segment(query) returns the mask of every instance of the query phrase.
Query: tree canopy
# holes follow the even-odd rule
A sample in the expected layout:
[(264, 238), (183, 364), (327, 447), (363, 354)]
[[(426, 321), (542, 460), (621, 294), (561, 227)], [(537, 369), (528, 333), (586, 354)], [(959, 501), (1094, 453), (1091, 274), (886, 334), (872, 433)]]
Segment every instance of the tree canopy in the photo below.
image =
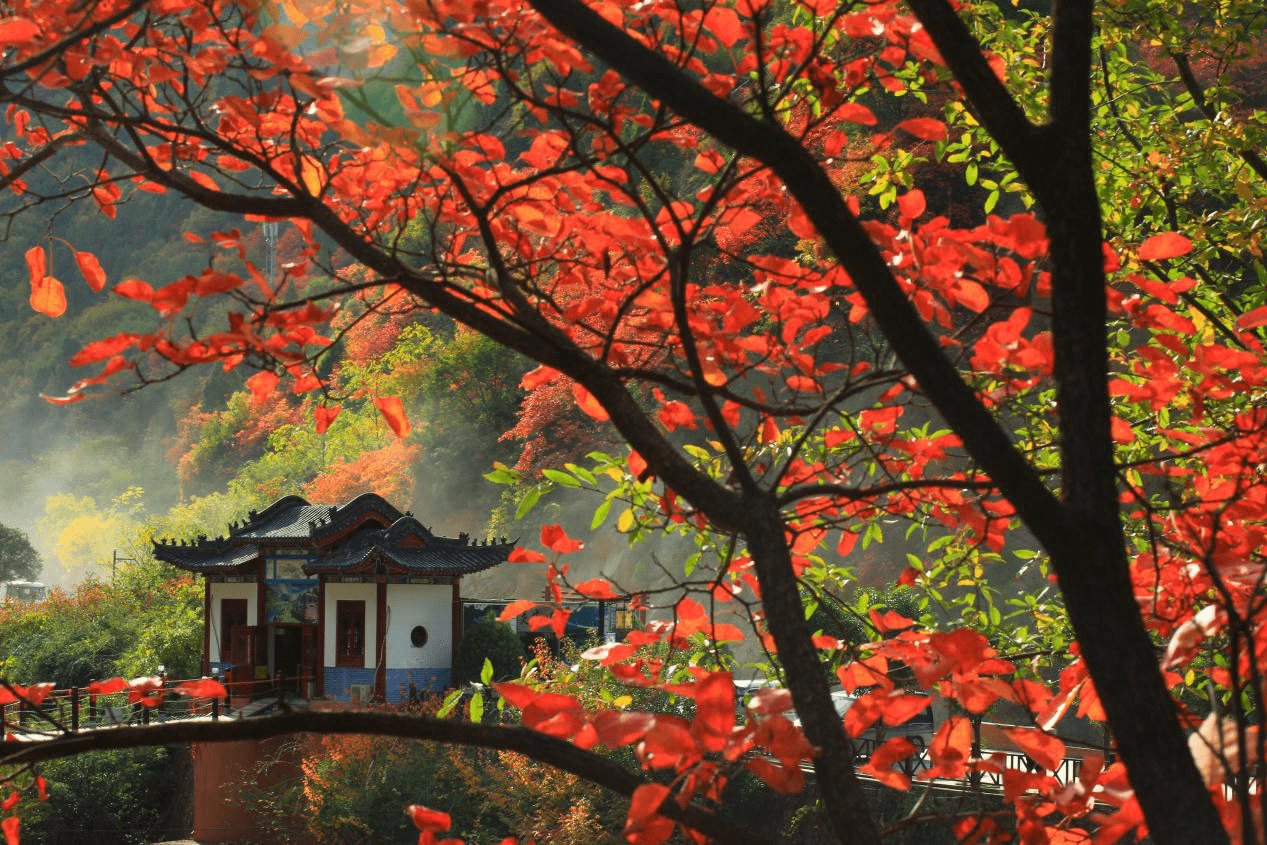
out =
[[(94, 371), (51, 402), (73, 403), (115, 385), (154, 382), (196, 365), (253, 366), (252, 393), (321, 391), (312, 412), (319, 433), (350, 403), (376, 409), (398, 437), (410, 430), (398, 398), (369, 387), (344, 391), (319, 362), (350, 316), (431, 309), (537, 363), (522, 386), (565, 390), (584, 413), (614, 430), (629, 450), (552, 470), (546, 482), (602, 492), (596, 528), (618, 504), (617, 531), (686, 533), (700, 552), (681, 565), (668, 619), (587, 654), (623, 683), (693, 700), (692, 717), (640, 713), (529, 683), (498, 686), (534, 738), (497, 726), (374, 720), (375, 729), (519, 749), (631, 796), (626, 835), (639, 844), (666, 840), (677, 821), (714, 836), (724, 829), (708, 805), (738, 765), (780, 789), (797, 790), (810, 764), (833, 835), (843, 843), (880, 841), (849, 736), (910, 719), (934, 694), (954, 708), (930, 744), (928, 777), (958, 778), (999, 765), (973, 756), (972, 718), (1005, 701), (1025, 716), (1008, 734), (1047, 771), (1064, 756), (1059, 722), (1073, 711), (1107, 725), (1116, 759), (1092, 758), (1069, 785), (1038, 771), (1008, 775), (1010, 815), (946, 820), (968, 841), (1076, 842), (1146, 832), (1160, 844), (1264, 839), (1256, 772), (1267, 738), (1262, 684), (1267, 447), (1262, 144), (1267, 119), (1246, 83), (1265, 22), (1256, 4), (1056, 3), (831, 0), (622, 3), (548, 0), (227, 3), (220, 0), (142, 0), (71, 5), (45, 0), (0, 21), (11, 141), (1, 180), (19, 212), (90, 202), (109, 220), (134, 192), (167, 192), (251, 222), (284, 221), (302, 235), (303, 251), (271, 277), (243, 259), (240, 230), (186, 238), (209, 257), (206, 270), (176, 279), (107, 278), (96, 258), (49, 229), (26, 250), (32, 308), (54, 318), (68, 309), (60, 266), (74, 264), (87, 285), (153, 309), (157, 328), (93, 340), (70, 359)], [(915, 621), (890, 612), (865, 613), (874, 640), (854, 647), (808, 627), (808, 603), (853, 582), (852, 562), (897, 524), (924, 543), (889, 578), (923, 589), (954, 615)], [(786, 688), (751, 700), (737, 721), (731, 675), (721, 659), (682, 666), (638, 656), (648, 643), (742, 638), (718, 607), (746, 621)], [(614, 598), (624, 587), (594, 580), (569, 586), (564, 560), (582, 544), (551, 524), (525, 559), (552, 557), (549, 599), (556, 631), (566, 623), (563, 588)], [(82, 145), (98, 153), (93, 166), (38, 190), (23, 180), (41, 164)], [(897, 790), (912, 784), (895, 766), (915, 749), (893, 737), (860, 770)], [(865, 693), (842, 723), (831, 702), (827, 664), (845, 652), (834, 678)], [(620, 768), (589, 749), (635, 745), (638, 763), (672, 782)], [(1025, 566), (1039, 576), (1029, 598), (991, 585)], [(225, 314), (214, 330), (176, 317), (207, 306)], [(420, 807), (412, 815), (428, 840), (447, 823)], [(334, 729), (334, 714), (296, 715), (292, 727)], [(1045, 575), (1060, 598), (1036, 606)], [(71, 753), (71, 740), (38, 753)]]
[(24, 531), (0, 524), (0, 582), (15, 580), (23, 580), (32, 581), (37, 580), (42, 569), (42, 558), (31, 544)]

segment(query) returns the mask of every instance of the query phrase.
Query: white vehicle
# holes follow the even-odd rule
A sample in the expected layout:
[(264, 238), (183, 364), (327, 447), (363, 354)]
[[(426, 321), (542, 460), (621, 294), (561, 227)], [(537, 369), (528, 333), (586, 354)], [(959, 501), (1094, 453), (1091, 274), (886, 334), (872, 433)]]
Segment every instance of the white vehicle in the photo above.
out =
[(41, 582), (11, 581), (3, 584), (3, 598), (23, 602), (41, 602), (47, 597), (50, 588)]

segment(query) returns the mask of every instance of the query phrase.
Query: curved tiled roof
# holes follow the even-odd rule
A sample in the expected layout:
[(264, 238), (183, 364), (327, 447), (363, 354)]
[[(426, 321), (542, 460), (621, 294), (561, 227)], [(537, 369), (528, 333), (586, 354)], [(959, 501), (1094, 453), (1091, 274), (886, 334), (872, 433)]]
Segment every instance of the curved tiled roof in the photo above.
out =
[[(341, 506), (313, 505), (297, 495), (285, 496), (259, 512), (251, 511), (245, 523), (231, 523), (229, 535), (211, 540), (203, 537), (191, 544), (173, 541), (154, 541), (154, 556), (188, 571), (206, 574), (241, 569), (260, 558), (262, 548), (289, 545), (305, 547), (325, 554), (305, 567), (305, 572), (372, 571), (366, 561), (373, 556), (395, 574), (459, 575), (480, 571), (505, 561), (515, 543), (475, 544), (464, 533), (456, 539), (437, 537), (410, 514), (403, 514), (378, 494), (366, 493)], [(386, 523), (386, 528), (364, 528), (365, 522)]]
[(154, 554), (156, 558), (184, 570), (204, 574), (237, 570), (257, 561), (261, 553), (258, 545), (247, 543), (239, 544), (226, 540), (204, 540), (190, 545), (173, 542), (154, 541)]
[(487, 543), (471, 542), (465, 534), (456, 539), (435, 537), (412, 516), (403, 516), (386, 529), (361, 531), (330, 553), (306, 565), (303, 570), (309, 574), (358, 573), (371, 573), (401, 575), (462, 575), (481, 571), (506, 561), (515, 544), (511, 542)]

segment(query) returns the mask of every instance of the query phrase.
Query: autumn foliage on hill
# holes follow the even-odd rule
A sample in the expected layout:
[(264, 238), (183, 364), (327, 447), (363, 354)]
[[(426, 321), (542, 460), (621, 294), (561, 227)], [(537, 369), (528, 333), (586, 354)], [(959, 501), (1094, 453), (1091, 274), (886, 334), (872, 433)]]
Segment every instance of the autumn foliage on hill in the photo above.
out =
[[(1262, 35), (1261, 9), (1239, 1), (1176, 11), (1151, 0), (1106, 4), (1063, 0), (1052, 17), (1003, 3), (933, 0), (641, 3), (523, 0), (244, 4), (174, 0), (74, 7), (47, 0), (0, 20), (11, 141), (2, 182), (22, 205), (63, 199), (26, 195), (22, 175), (66, 146), (92, 144), (104, 161), (64, 198), (97, 204), (107, 222), (129, 191), (168, 191), (252, 222), (285, 221), (303, 240), (279, 281), (247, 264), (172, 280), (110, 279), (70, 244), (84, 283), (153, 310), (157, 329), (95, 340), (71, 359), (91, 373), (53, 402), (75, 402), (121, 380), (154, 380), (195, 365), (256, 366), (255, 393), (327, 391), (311, 410), (321, 431), (356, 391), (319, 369), (341, 301), (375, 313), (407, 299), (537, 363), (525, 386), (560, 385), (583, 415), (612, 425), (630, 451), (573, 463), (547, 480), (605, 494), (595, 526), (620, 502), (619, 531), (685, 531), (700, 552), (682, 564), (677, 594), (656, 597), (673, 616), (590, 654), (620, 684), (694, 702), (691, 716), (626, 709), (529, 682), (498, 687), (532, 734), (482, 724), (393, 727), (524, 751), (631, 797), (625, 835), (643, 845), (664, 841), (679, 822), (699, 836), (749, 840), (712, 810), (719, 789), (740, 768), (791, 791), (810, 767), (833, 835), (842, 842), (877, 842), (881, 835), (858, 772), (900, 790), (912, 786), (897, 765), (916, 750), (897, 736), (860, 761), (849, 739), (878, 724), (897, 729), (938, 696), (952, 709), (929, 744), (925, 777), (957, 779), (1000, 767), (973, 749), (973, 719), (1006, 702), (1019, 722), (1008, 733), (1039, 769), (1001, 774), (1009, 813), (946, 820), (966, 842), (1108, 842), (1147, 831), (1159, 844), (1264, 840), (1257, 773), (1267, 735), (1263, 697), (1267, 431), (1263, 225), (1265, 117), (1215, 77), (1183, 73), (1211, 50), (1235, 64)], [(874, 641), (852, 645), (809, 629), (807, 605), (850, 587), (850, 557), (897, 524), (923, 543), (899, 578), (945, 606), (921, 621), (860, 609)], [(736, 606), (786, 686), (740, 704), (720, 650), (682, 675), (637, 649), (693, 637), (723, 644), (744, 633), (713, 611)], [(1071, 712), (1105, 723), (1114, 757), (1090, 758), (1072, 783), (1049, 775), (1065, 752), (1060, 724)], [(66, 242), (27, 245), (32, 308), (55, 318), (67, 305), (48, 256)], [(946, 216), (950, 201), (915, 182), (934, 158), (959, 168), (975, 213)], [(1005, 596), (992, 583), (1028, 566), (1060, 590)], [(207, 303), (226, 313), (220, 330), (195, 335), (177, 315)], [(566, 570), (560, 558), (550, 572), (547, 624), (562, 629)], [(364, 393), (399, 437), (409, 428), (398, 397)], [(553, 556), (577, 553), (581, 543), (549, 525), (540, 543)], [(830, 699), (831, 682), (861, 693), (843, 724)], [(414, 810), (424, 841), (445, 835), (450, 819)], [(355, 277), (337, 273), (320, 245), (333, 243), (359, 265)], [(588, 750), (630, 747), (645, 776)], [(241, 237), (224, 232), (199, 248), (233, 255)], [(595, 598), (620, 595), (621, 584), (571, 585)], [(1141, 56), (1140, 39), (1164, 49), (1168, 63)]]

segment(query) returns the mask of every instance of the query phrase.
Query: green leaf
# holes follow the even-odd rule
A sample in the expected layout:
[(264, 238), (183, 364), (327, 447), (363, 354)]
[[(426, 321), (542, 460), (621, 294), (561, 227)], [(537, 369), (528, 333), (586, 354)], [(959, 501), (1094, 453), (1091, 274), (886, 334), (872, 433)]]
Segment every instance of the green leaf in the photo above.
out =
[(613, 499), (607, 498), (596, 509), (590, 524), (590, 531), (596, 530), (605, 520), (609, 513), (613, 503)]
[(568, 474), (558, 470), (548, 469), (542, 470), (542, 475), (548, 479), (564, 486), (572, 488), (579, 488), (582, 486), (580, 481)]
[(490, 659), (485, 657), (480, 674), (481, 683), (487, 686), (492, 683), (494, 669)]
[(578, 465), (571, 463), (565, 463), (565, 468), (575, 476), (585, 482), (591, 485), (596, 484), (596, 478), (590, 471)]
[(459, 689), (451, 692), (445, 699), (441, 707), (436, 714), (438, 718), (444, 718), (450, 715), (461, 699), (462, 691)]
[(965, 181), (970, 186), (976, 183), (978, 176), (978, 165), (974, 162), (968, 164), (965, 171)]
[(514, 485), (520, 483), (521, 478), (519, 473), (504, 467), (500, 467), (492, 472), (485, 473), (483, 477), (492, 483), (504, 485)]
[(519, 521), (535, 506), (540, 499), (543, 493), (543, 488), (539, 485), (528, 490), (521, 499), (516, 510), (515, 520)]
[(999, 192), (996, 190), (990, 193), (983, 206), (983, 211), (988, 214), (991, 213), (997, 204), (999, 197)]
[[(470, 700), (469, 711), (469, 718), (472, 723), (478, 723), (482, 721), (484, 709), (483, 690), (477, 690)], [(486, 659), (486, 665), (491, 671), (491, 666)]]

